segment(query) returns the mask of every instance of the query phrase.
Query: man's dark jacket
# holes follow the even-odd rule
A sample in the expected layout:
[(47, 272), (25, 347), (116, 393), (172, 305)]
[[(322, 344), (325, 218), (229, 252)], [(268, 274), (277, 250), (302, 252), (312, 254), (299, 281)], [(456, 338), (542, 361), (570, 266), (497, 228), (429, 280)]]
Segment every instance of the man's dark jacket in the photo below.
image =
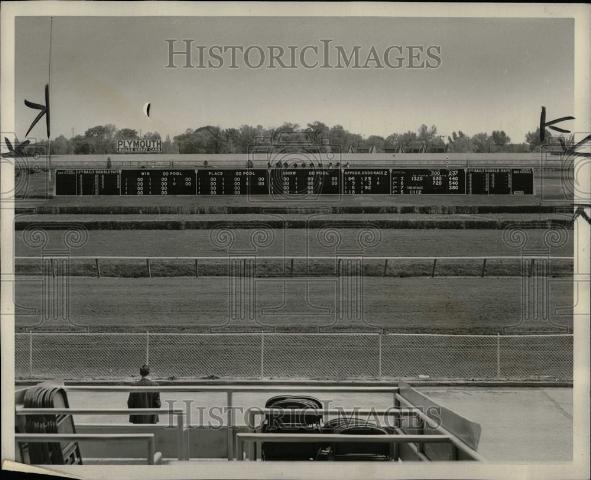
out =
[[(146, 392), (140, 391), (138, 392), (130, 392), (127, 403), (129, 408), (160, 408), (161, 406), (160, 396), (159, 392)], [(158, 415), (130, 415), (129, 422), (136, 424), (153, 424), (158, 423)], [(147, 378), (142, 378), (137, 383), (138, 386), (157, 386), (157, 383)]]

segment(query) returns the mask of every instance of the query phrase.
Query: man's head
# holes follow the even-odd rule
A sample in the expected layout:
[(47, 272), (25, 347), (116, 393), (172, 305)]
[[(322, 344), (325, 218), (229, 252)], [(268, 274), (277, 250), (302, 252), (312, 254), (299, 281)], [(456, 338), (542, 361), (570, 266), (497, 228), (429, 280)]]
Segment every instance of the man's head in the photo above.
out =
[(141, 368), (140, 366), (140, 375), (143, 377), (145, 377), (149, 375), (150, 373), (150, 368), (148, 365), (144, 364)]

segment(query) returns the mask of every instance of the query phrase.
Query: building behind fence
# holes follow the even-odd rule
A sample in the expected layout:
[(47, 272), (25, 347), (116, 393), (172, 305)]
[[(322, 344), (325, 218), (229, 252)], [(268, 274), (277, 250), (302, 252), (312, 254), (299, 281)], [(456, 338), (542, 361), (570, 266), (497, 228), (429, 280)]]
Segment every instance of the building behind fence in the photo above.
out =
[(344, 333), (308, 334), (251, 333), (207, 334), (179, 333), (38, 333), (16, 333), (16, 378), (63, 378), (76, 379), (128, 377), (137, 373), (138, 366), (149, 363), (155, 376), (161, 378), (184, 377), (196, 378), (217, 377), (277, 379), (293, 378), (338, 380), (350, 379), (428, 378), (432, 379), (493, 380), (542, 379), (552, 381), (573, 381), (573, 336), (569, 334), (547, 335), (463, 335)]

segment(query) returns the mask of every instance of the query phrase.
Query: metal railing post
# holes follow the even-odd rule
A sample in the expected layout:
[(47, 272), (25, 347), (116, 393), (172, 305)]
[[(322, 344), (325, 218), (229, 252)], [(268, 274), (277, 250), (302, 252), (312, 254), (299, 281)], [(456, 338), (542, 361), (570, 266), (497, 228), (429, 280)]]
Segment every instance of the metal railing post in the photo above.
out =
[(195, 277), (198, 278), (199, 278), (199, 260), (197, 259), (195, 259)]
[(382, 338), (383, 334), (379, 333), (378, 336), (379, 341), (378, 346), (378, 377), (382, 378)]
[(261, 332), (261, 339), (260, 364), (260, 375), (261, 381), (264, 377), (264, 332)]
[(32, 331), (29, 331), (29, 377), (32, 378), (33, 376), (33, 335)]
[(154, 436), (153, 436), (149, 438), (148, 439), (148, 464), (150, 465), (154, 465), (155, 447)]
[(146, 258), (146, 262), (147, 272), (150, 279), (152, 277), (151, 270), (150, 259), (148, 258)]
[(481, 273), (481, 277), (484, 277), (486, 272), (486, 268), (487, 258), (483, 259), (483, 263)]
[(96, 258), (95, 261), (96, 266), (97, 278), (101, 278), (101, 272), (100, 267), (99, 258)]
[(234, 425), (233, 404), (233, 391), (227, 391), (227, 406), (228, 410), (227, 415), (227, 459), (230, 461), (234, 460), (234, 446), (233, 429)]
[(236, 456), (237, 460), (242, 461), (244, 460), (243, 447), (243, 443), (239, 438), (237, 442)]
[(177, 443), (177, 449), (178, 459), (181, 460), (185, 459), (184, 431), (184, 414), (179, 414), (175, 417), (177, 417), (177, 436), (178, 434)]
[(145, 357), (145, 361), (146, 365), (149, 365), (149, 343), (150, 339), (149, 335), (149, 331), (146, 331), (146, 342)]
[[(249, 410), (248, 418), (249, 424), (248, 426), (251, 432), (257, 432), (254, 424), (255, 420), (255, 411)], [(248, 449), (247, 457), (250, 461), (254, 455), (253, 449), (255, 449), (251, 441), (247, 445)], [(242, 442), (242, 450), (241, 448), (239, 459), (242, 460), (244, 455), (242, 452), (244, 448), (244, 444)]]
[(497, 369), (496, 374), (497, 378), (500, 378), (501, 374), (501, 370), (500, 359), (501, 361), (500, 354), (500, 335), (501, 334), (497, 333), (497, 337), (496, 354), (497, 352), (496, 359)]
[(384, 263), (383, 274), (382, 276), (386, 276), (388, 265), (388, 259), (386, 259)]

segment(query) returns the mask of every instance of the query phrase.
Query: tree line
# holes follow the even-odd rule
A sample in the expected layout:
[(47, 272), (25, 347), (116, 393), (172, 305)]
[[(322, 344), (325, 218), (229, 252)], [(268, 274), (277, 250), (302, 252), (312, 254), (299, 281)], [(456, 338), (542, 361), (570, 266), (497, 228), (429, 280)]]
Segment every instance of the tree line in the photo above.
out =
[[(171, 138), (167, 135), (163, 141), (159, 132), (146, 132), (140, 137), (149, 140), (162, 140), (162, 153), (199, 154), (247, 153), (256, 145), (270, 145), (280, 140), (281, 135), (288, 134), (305, 142), (311, 138), (312, 132), (315, 139), (325, 141), (323, 149), (344, 152), (470, 152), (479, 153), (512, 152), (517, 153), (534, 151), (540, 147), (539, 129), (527, 133), (522, 143), (513, 143), (508, 135), (502, 130), (477, 133), (470, 136), (459, 130), (446, 137), (439, 134), (436, 126), (421, 125), (416, 131), (409, 131), (402, 133), (393, 133), (386, 137), (375, 135), (364, 136), (356, 133), (350, 132), (340, 125), (330, 127), (322, 122), (317, 121), (303, 126), (287, 122), (276, 128), (265, 128), (260, 125), (256, 126), (244, 125), (238, 128), (223, 129), (218, 126), (206, 126), (190, 129)], [(138, 131), (130, 128), (118, 129), (114, 124), (93, 126), (82, 133), (68, 138), (62, 135), (52, 139), (50, 148), (53, 155), (77, 154), (117, 154), (116, 140), (140, 138)], [(47, 142), (39, 142), (31, 147), (42, 145), (46, 147)], [(550, 137), (548, 130), (545, 134)]]

